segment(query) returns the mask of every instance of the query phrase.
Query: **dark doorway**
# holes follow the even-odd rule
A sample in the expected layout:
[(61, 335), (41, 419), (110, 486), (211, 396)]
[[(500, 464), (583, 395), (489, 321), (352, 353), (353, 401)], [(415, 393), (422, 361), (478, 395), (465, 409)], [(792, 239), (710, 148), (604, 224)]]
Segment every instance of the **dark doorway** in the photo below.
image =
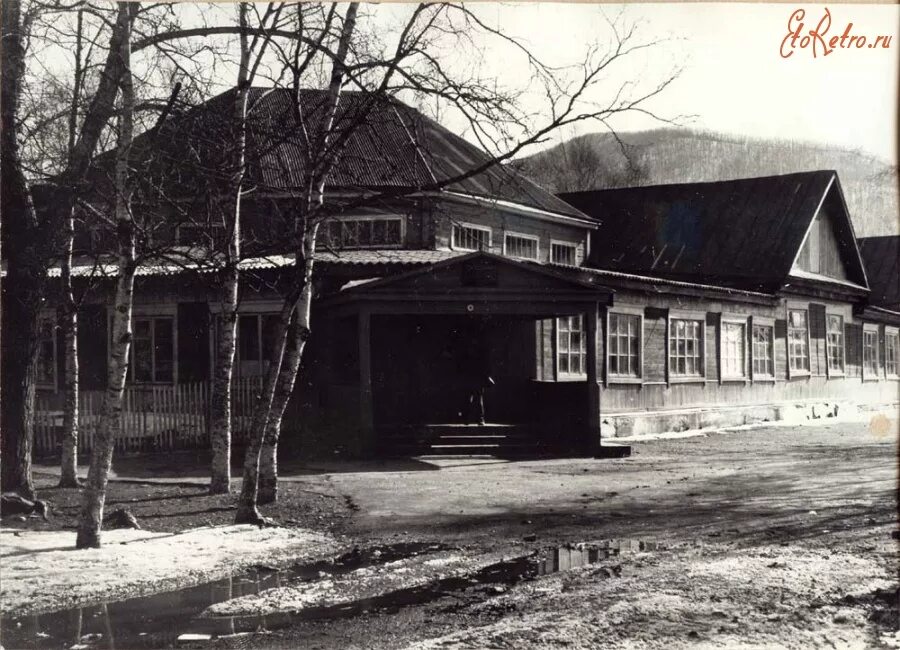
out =
[(479, 417), (472, 410), (472, 393), (479, 386), (484, 388), (485, 419), (489, 422), (521, 422), (530, 419), (528, 409), (523, 408), (534, 372), (534, 321), (529, 319), (493, 316), (420, 316), (373, 316), (372, 327), (372, 367), (375, 426), (393, 425), (465, 423)]

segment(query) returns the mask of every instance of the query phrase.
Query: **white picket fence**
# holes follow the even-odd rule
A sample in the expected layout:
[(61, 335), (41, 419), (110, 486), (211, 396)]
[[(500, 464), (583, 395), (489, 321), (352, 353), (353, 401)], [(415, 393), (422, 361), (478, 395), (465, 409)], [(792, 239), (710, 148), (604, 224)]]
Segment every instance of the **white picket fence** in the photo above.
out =
[[(125, 391), (120, 426), (115, 439), (116, 451), (123, 452), (166, 451), (181, 449), (203, 448), (209, 445), (209, 412), (211, 387), (209, 381), (171, 386), (130, 386)], [(37, 397), (34, 439), (34, 453), (39, 456), (56, 454), (60, 450), (63, 413), (59, 404), (59, 396), (39, 393)], [(240, 378), (233, 383), (232, 394), (233, 432), (235, 442), (242, 442), (248, 433), (252, 413), (261, 384), (260, 378)], [(81, 391), (79, 403), (79, 452), (86, 453), (91, 450), (96, 429), (100, 419), (105, 391)]]

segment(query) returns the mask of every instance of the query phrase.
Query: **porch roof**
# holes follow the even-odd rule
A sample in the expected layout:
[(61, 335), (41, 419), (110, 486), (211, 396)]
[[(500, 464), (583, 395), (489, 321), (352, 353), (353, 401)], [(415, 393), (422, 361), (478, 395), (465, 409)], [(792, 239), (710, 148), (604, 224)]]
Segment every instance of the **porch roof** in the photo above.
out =
[(440, 313), (556, 315), (580, 313), (601, 302), (609, 304), (613, 293), (611, 289), (547, 266), (516, 260), (486, 252), (474, 252), (439, 261), (407, 272), (346, 284), (338, 293), (322, 298), (318, 305), (327, 310), (342, 313), (364, 310), (382, 313)]

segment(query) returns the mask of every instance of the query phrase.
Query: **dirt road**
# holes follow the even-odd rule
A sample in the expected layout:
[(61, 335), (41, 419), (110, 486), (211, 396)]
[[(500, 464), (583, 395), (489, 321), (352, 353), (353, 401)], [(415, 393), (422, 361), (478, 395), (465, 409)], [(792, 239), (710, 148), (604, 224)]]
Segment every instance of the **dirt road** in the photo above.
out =
[(263, 647), (448, 648), (597, 647), (893, 647), (897, 642), (897, 543), (891, 537), (897, 514), (897, 427), (894, 421), (888, 429), (854, 425), (764, 429), (635, 444), (634, 457), (626, 460), (561, 460), (516, 462), (470, 459), (371, 465), (364, 471), (326, 473), (308, 480), (344, 495), (355, 510), (344, 531), (353, 538), (385, 541), (438, 540), (484, 551), (521, 550), (606, 538), (656, 540), (661, 548), (505, 587), (476, 585), (425, 604), (328, 621), (306, 622), (267, 635), (219, 641), (220, 645)]

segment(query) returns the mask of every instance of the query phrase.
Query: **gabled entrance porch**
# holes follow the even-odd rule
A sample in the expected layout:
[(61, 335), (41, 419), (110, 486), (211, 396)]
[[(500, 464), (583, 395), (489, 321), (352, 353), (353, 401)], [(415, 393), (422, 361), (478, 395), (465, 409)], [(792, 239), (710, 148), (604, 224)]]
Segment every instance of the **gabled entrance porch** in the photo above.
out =
[[(484, 436), (526, 432), (548, 449), (593, 454), (599, 449), (600, 395), (597, 370), (598, 306), (609, 302), (610, 290), (576, 280), (541, 266), (484, 253), (474, 253), (403, 274), (359, 282), (320, 302), (317, 315), (319, 331), (326, 330), (328, 358), (321, 360), (327, 401), (335, 411), (340, 403), (356, 412), (343, 417), (344, 426), (355, 426), (358, 432), (358, 452), (366, 455), (389, 451), (405, 433), (414, 441), (436, 435), (452, 437), (464, 447), (459, 436), (472, 435), (484, 441)], [(536, 335), (536, 322), (567, 316), (581, 316), (584, 324), (584, 374), (570, 381), (550, 382), (537, 380), (536, 365), (542, 342)], [(471, 410), (483, 394), (485, 419), (491, 424), (508, 425), (497, 431), (470, 426), (463, 432), (453, 430), (478, 418)]]

